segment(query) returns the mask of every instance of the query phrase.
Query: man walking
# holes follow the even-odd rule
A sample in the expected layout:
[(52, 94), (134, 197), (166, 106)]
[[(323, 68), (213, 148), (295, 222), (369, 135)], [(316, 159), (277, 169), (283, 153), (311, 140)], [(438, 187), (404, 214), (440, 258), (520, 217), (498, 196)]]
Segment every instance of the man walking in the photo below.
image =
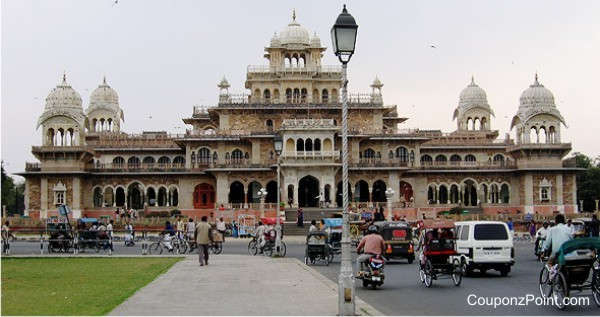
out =
[(201, 221), (196, 225), (195, 234), (195, 240), (197, 244), (198, 248), (199, 260), (200, 266), (208, 265), (209, 254), (208, 251), (208, 245), (212, 242), (212, 238), (210, 233), (211, 227), (207, 221), (207, 216), (202, 216)]

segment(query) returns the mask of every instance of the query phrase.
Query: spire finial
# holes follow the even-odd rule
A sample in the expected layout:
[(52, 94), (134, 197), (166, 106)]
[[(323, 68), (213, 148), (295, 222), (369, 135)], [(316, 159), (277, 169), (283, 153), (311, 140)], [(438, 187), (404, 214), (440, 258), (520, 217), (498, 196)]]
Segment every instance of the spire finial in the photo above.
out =
[(471, 85), (475, 85), (474, 78), (473, 74), (471, 77)]
[(106, 85), (107, 84), (106, 81), (106, 77), (104, 74), (103, 79), (103, 84)]
[(534, 84), (537, 85), (539, 85), (538, 76), (538, 74), (536, 70), (535, 76), (535, 80)]
[(296, 19), (296, 15), (295, 8), (293, 10), (293, 14), (292, 16), (294, 23)]
[(63, 84), (66, 84), (66, 71), (63, 71)]
[(347, 13), (346, 4), (343, 4), (343, 11), (341, 12), (346, 13)]

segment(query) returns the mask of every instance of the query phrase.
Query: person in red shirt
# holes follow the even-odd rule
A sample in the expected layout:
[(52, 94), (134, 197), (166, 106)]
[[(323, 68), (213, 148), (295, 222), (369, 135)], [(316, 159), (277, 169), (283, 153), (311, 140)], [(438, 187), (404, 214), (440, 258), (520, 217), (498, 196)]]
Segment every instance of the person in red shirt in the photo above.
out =
[(361, 268), (363, 263), (367, 261), (374, 256), (381, 255), (385, 247), (385, 243), (382, 237), (378, 233), (377, 226), (373, 225), (368, 227), (368, 234), (362, 238), (357, 248), (357, 253), (364, 253), (357, 257), (357, 262)]

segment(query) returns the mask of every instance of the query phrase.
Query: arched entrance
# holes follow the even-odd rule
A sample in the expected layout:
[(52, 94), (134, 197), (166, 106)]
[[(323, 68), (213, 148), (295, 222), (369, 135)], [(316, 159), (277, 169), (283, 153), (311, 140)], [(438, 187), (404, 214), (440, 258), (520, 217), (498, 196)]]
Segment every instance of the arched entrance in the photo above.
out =
[(143, 189), (140, 183), (135, 182), (128, 186), (127, 193), (127, 204), (128, 208), (137, 209), (143, 209), (144, 197), (143, 193)]
[(215, 192), (213, 186), (209, 184), (203, 183), (202, 184), (196, 185), (194, 191), (193, 198), (194, 208), (199, 209), (214, 208), (215, 196)]
[(373, 202), (386, 202), (387, 200), (386, 195), (385, 197), (386, 186), (385, 182), (381, 180), (377, 180), (373, 185)]
[(230, 186), (229, 196), (228, 197), (229, 203), (239, 204), (243, 204), (244, 202), (244, 187), (242, 183), (238, 181), (234, 181)]
[(266, 187), (267, 193), (267, 195), (265, 199), (265, 203), (276, 203), (277, 197), (277, 192), (278, 188), (277, 183), (276, 181), (271, 181), (269, 182), (268, 182)]
[(477, 206), (478, 200), (477, 190), (475, 184), (472, 180), (466, 180), (464, 184), (465, 184), (464, 198), (463, 201), (465, 206)]
[(300, 207), (318, 207), (319, 199), (318, 197), (320, 193), (319, 190), (319, 181), (315, 177), (308, 175), (299, 180), (299, 184), (298, 201)]
[(413, 196), (413, 191), (412, 187), (409, 183), (402, 181), (401, 180), (399, 185), (401, 201), (404, 200), (404, 202), (410, 202)]
[[(337, 183), (336, 198), (336, 203), (338, 207), (343, 207), (343, 192), (342, 183), (341, 181)], [(352, 194), (352, 188), (350, 183), (348, 183), (348, 201), (351, 202), (352, 200), (353, 195)]]
[(370, 199), (369, 194), (369, 187), (367, 182), (363, 180), (360, 180), (355, 186), (355, 193), (356, 201), (359, 202), (369, 202)]
[(250, 203), (260, 203), (260, 199), (258, 195), (259, 190), (262, 188), (261, 184), (256, 181), (252, 181), (248, 186), (247, 197), (247, 202)]
[(124, 188), (120, 187), (118, 187), (115, 192), (116, 192), (115, 197), (115, 202), (117, 207), (124, 207), (126, 198)]

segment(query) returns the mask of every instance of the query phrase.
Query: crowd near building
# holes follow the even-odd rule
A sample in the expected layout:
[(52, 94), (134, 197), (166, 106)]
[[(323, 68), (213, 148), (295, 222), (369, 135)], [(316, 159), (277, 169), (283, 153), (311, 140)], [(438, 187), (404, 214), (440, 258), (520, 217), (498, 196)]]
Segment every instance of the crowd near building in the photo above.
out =
[[(68, 84), (75, 79), (64, 77), (48, 96), (37, 126), (41, 131), (41, 145), (32, 147), (32, 153), (40, 162), (27, 164), (21, 175), (26, 178), (25, 211), (29, 216), (45, 218), (57, 214), (57, 204), (68, 204), (76, 216), (111, 214), (117, 208), (156, 211), (179, 209), (185, 215), (204, 215), (218, 208), (257, 212), (262, 198), (269, 211), (274, 211), (278, 187), (286, 208), (306, 207), (337, 208), (341, 205), (341, 67), (320, 64), (326, 50), (318, 36), (299, 24), (295, 16), (282, 31), (274, 34), (263, 52), (268, 64), (247, 67), (245, 93), (235, 94), (224, 77), (219, 84), (219, 102), (211, 107), (194, 107), (191, 116), (182, 119), (189, 129), (182, 134), (170, 134), (160, 131), (132, 134), (120, 130), (125, 118), (116, 90), (104, 79), (91, 94), (85, 110), (79, 93)], [(513, 138), (494, 129), (494, 105), (488, 104), (486, 93), (473, 78), (460, 93), (452, 118), (456, 121), (456, 131), (402, 129), (405, 120), (397, 106), (384, 104), (381, 80), (374, 78), (368, 93), (349, 93), (349, 196), (354, 205), (386, 207), (389, 199), (395, 213), (414, 217), (459, 207), (475, 212), (576, 213), (576, 168), (564, 159), (572, 147), (561, 139), (561, 131), (566, 125), (551, 91), (542, 85), (537, 75), (532, 76), (532, 84), (523, 91), (518, 99), (515, 91), (515, 113), (510, 126)], [(283, 139), (283, 151), (278, 156), (273, 145), (276, 138)], [(279, 162), (281, 169), (281, 184), (277, 184), (276, 166)], [(260, 188), (266, 188), (266, 198), (259, 195)]]

